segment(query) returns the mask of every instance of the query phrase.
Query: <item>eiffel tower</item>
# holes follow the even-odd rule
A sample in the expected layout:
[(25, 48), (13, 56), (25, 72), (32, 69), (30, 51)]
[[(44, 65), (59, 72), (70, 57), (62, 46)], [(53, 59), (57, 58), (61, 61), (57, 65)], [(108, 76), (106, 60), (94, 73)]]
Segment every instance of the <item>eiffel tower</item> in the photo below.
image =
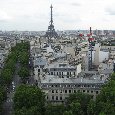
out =
[(51, 5), (50, 9), (51, 7), (51, 13), (50, 26), (49, 24), (48, 29), (45, 35), (45, 37), (49, 38), (47, 39), (50, 40), (52, 39), (50, 38), (58, 38), (58, 34), (56, 32), (54, 28), (53, 21), (53, 13), (52, 12), (53, 6)]

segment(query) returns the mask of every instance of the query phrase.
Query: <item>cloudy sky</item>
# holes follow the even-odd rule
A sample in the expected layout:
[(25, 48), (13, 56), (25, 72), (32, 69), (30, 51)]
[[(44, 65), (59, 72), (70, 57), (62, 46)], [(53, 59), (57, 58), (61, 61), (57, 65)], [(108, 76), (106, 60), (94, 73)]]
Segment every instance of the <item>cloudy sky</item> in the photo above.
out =
[(43, 30), (47, 30), (48, 24), (49, 26), (50, 14), (50, 6), (52, 3), (53, 7), (53, 16), (55, 28), (57, 30), (68, 30), (85, 29), (89, 29), (90, 25), (93, 29), (115, 29), (115, 0), (0, 0), (0, 30), (34, 30), (38, 31)]

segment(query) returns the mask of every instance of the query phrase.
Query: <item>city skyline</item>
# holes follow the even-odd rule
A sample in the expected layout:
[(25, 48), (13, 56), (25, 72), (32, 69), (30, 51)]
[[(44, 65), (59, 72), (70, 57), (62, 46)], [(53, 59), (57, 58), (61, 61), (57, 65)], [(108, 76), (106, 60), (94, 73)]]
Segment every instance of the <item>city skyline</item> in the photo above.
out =
[(90, 25), (93, 29), (105, 29), (110, 30), (108, 29), (114, 30), (115, 28), (114, 20), (115, 18), (115, 7), (114, 9), (115, 1), (113, 0), (111, 0), (111, 2), (108, 0), (94, 0), (96, 1), (88, 0), (73, 0), (69, 1), (65, 0), (26, 0), (0, 0), (0, 30), (13, 30), (30, 31), (46, 31), (49, 24), (50, 18), (50, 6), (52, 3), (53, 7), (53, 18), (56, 31), (57, 30), (70, 30), (89, 29)]

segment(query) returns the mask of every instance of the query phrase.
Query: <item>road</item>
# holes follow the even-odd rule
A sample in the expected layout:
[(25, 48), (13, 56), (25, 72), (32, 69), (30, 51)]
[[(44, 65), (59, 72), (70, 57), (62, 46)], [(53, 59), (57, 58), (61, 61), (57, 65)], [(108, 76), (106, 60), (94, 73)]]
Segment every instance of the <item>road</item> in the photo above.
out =
[(7, 100), (4, 102), (3, 107), (3, 115), (12, 115), (13, 109), (13, 98), (15, 91), (17, 87), (20, 83), (20, 78), (17, 74), (17, 73), (19, 69), (19, 64), (16, 64), (16, 69), (15, 73), (13, 77), (12, 83), (10, 85), (7, 90)]
[[(7, 100), (4, 102), (3, 107), (3, 115), (12, 115), (13, 109), (13, 98), (16, 88), (21, 84), (20, 80), (21, 82), (20, 76), (19, 78), (18, 73), (20, 66), (20, 65), (18, 62), (16, 65), (16, 69), (12, 82), (7, 91)], [(29, 79), (27, 83), (31, 85), (35, 84), (33, 76), (33, 73), (31, 69)]]

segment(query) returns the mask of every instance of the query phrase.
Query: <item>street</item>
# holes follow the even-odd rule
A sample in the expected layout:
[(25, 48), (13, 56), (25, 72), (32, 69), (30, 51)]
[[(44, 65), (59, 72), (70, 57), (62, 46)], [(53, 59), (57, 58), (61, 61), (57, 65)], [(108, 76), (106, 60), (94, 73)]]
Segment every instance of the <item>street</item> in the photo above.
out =
[[(12, 115), (13, 109), (13, 97), (17, 87), (21, 84), (22, 84), (21, 81), (20, 76), (19, 78), (18, 72), (20, 68), (20, 63), (17, 63), (16, 65), (16, 69), (14, 74), (12, 82), (8, 88), (7, 91), (7, 100), (4, 102), (3, 107), (3, 115)], [(30, 75), (28, 81), (27, 79), (27, 84), (34, 85), (35, 84), (33, 76), (33, 71), (30, 67)]]

